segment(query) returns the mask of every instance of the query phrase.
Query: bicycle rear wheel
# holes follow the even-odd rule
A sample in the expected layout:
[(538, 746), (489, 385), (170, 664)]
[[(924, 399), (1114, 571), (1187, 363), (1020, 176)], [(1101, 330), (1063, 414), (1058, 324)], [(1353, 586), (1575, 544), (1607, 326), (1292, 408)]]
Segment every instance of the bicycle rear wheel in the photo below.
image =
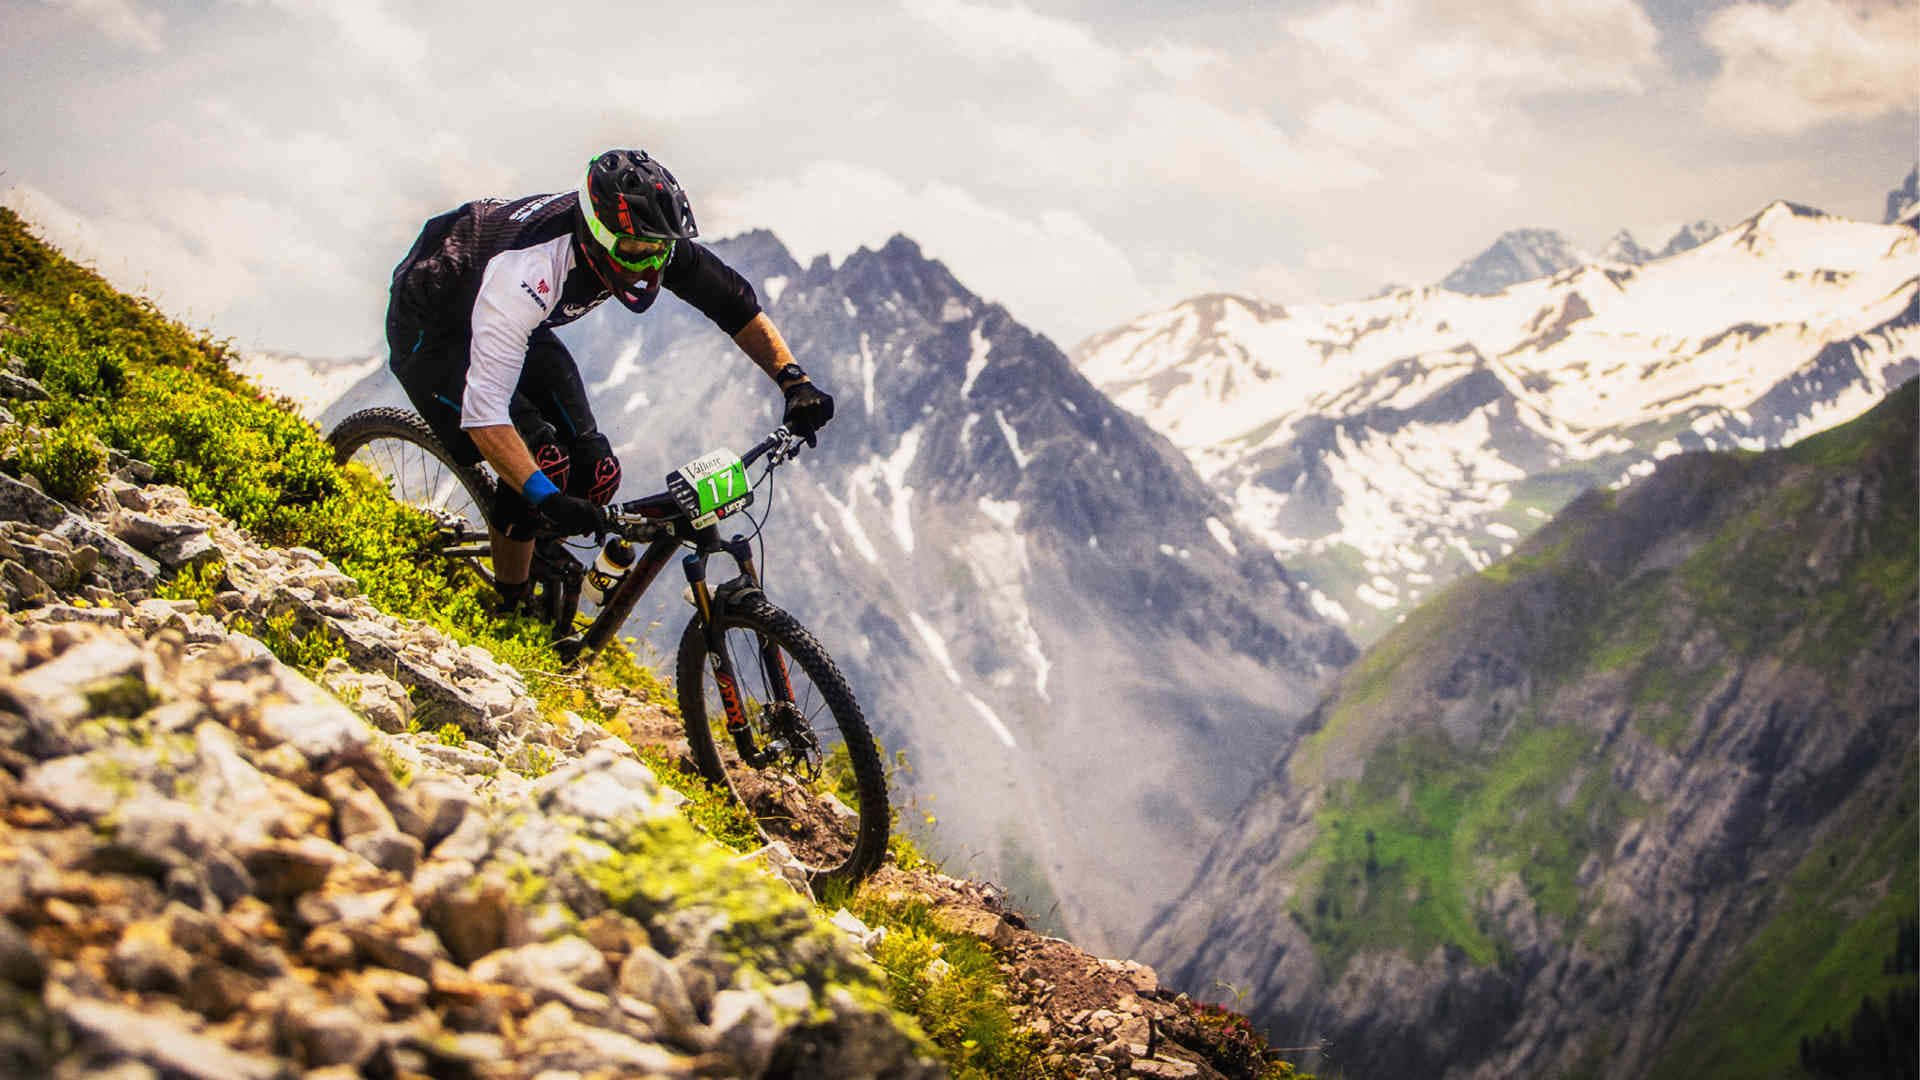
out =
[(496, 481), (478, 467), (457, 464), (422, 418), (409, 410), (383, 407), (363, 410), (346, 417), (328, 437), (338, 464), (360, 463), (386, 480), (394, 499), (430, 513), (462, 540), (487, 536), (486, 509), (492, 502)]
[[(793, 617), (761, 598), (737, 599), (718, 614), (744, 727), (728, 732), (726, 705), (711, 662), (706, 628), (697, 617), (689, 622), (678, 647), (676, 670), (678, 700), (692, 756), (704, 777), (725, 788), (756, 817), (767, 838), (785, 841), (813, 880), (834, 879), (857, 881), (876, 869), (885, 856), (890, 820), (884, 771), (877, 747), (844, 676), (818, 642)], [(815, 785), (823, 780), (853, 802), (821, 798)]]

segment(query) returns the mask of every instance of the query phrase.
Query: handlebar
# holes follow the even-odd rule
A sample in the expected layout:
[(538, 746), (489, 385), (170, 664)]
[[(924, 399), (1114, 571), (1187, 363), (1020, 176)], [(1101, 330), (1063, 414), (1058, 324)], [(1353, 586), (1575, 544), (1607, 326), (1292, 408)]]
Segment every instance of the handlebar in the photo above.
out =
[(769, 467), (775, 467), (798, 455), (801, 445), (812, 445), (811, 438), (796, 435), (784, 426), (777, 428), (765, 439), (742, 455), (742, 466), (750, 466), (760, 457), (771, 452), (773, 456), (769, 459)]
[[(625, 532), (621, 526), (651, 524), (682, 514), (679, 503), (670, 493), (663, 491), (605, 508), (611, 531)], [(811, 445), (810, 439), (795, 434), (783, 425), (775, 430), (741, 456), (742, 466), (750, 466), (764, 456), (770, 470), (794, 458), (802, 446)]]

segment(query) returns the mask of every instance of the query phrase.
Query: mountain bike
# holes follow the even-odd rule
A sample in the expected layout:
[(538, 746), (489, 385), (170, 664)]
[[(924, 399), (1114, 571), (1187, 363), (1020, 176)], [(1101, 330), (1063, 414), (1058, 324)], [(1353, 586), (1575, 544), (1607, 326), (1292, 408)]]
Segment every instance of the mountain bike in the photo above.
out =
[[(667, 475), (667, 490), (606, 508), (608, 531), (636, 553), (623, 575), (608, 579), (590, 620), (578, 614), (586, 570), (554, 532), (536, 537), (536, 615), (553, 625), (561, 660), (574, 666), (611, 642), (667, 563), (679, 552), (693, 614), (678, 642), (675, 667), (678, 703), (692, 759), (701, 775), (753, 812), (766, 838), (785, 840), (812, 879), (859, 880), (884, 858), (890, 822), (882, 758), (857, 702), (836, 664), (808, 630), (766, 598), (748, 535), (721, 536), (721, 524), (746, 519), (756, 491), (806, 444), (782, 426), (740, 456), (723, 450), (700, 455)], [(486, 573), (490, 552), (485, 516), (497, 482), (484, 466), (457, 463), (416, 413), (377, 407), (349, 415), (328, 436), (339, 464), (361, 463), (386, 481), (395, 498), (427, 512), (436, 522), (430, 552)], [(823, 815), (817, 788), (843, 745), (852, 776), (854, 809), (831, 797)], [(738, 572), (720, 584), (709, 586), (708, 561), (726, 554)], [(748, 470), (759, 462), (765, 468), (751, 483)]]

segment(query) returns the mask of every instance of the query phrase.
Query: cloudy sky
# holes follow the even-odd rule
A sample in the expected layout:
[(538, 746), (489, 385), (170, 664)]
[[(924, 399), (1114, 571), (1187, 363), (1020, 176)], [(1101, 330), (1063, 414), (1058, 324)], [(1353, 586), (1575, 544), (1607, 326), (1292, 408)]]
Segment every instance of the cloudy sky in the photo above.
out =
[(688, 185), (705, 236), (769, 227), (804, 261), (909, 234), (969, 285), (1062, 344), (1202, 291), (1237, 291), (1284, 303), (1353, 299), (1391, 283), (1433, 282), (1510, 227), (1555, 227), (1594, 249), (1624, 225), (1654, 247), (1681, 221), (1735, 222), (1781, 196), (1873, 222), (1915, 159), (1920, 87), (1920, 3), (1915, 0), (1318, 0), (1301, 3), (907, 0), (766, 5), (717, 0), (671, 5), (549, 0), (536, 4), (378, 0), (0, 0), (0, 198), (66, 250), (187, 321), (249, 345), (328, 355), (372, 352), (380, 341), (386, 276), (427, 216), (473, 197), (569, 189), (591, 153), (613, 144), (649, 147)]

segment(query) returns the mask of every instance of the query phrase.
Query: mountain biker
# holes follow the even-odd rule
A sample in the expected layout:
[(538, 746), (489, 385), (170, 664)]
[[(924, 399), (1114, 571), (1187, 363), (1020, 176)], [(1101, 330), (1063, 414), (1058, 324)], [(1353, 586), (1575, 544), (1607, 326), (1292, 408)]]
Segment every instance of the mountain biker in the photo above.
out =
[(571, 535), (600, 531), (620, 480), (619, 462), (595, 422), (576, 363), (553, 331), (613, 296), (634, 313), (645, 313), (664, 287), (706, 315), (779, 387), (785, 400), (783, 424), (807, 440), (834, 415), (833, 399), (800, 368), (748, 282), (701, 243), (687, 197), (670, 172), (643, 150), (614, 149), (592, 158), (577, 190), (508, 200), (482, 198), (430, 219), (393, 274), (386, 328), (392, 369), (416, 409), (458, 463), (490, 462), (501, 481), (488, 515), (496, 583), (506, 610), (516, 607), (528, 592), (535, 526), (543, 521)]

